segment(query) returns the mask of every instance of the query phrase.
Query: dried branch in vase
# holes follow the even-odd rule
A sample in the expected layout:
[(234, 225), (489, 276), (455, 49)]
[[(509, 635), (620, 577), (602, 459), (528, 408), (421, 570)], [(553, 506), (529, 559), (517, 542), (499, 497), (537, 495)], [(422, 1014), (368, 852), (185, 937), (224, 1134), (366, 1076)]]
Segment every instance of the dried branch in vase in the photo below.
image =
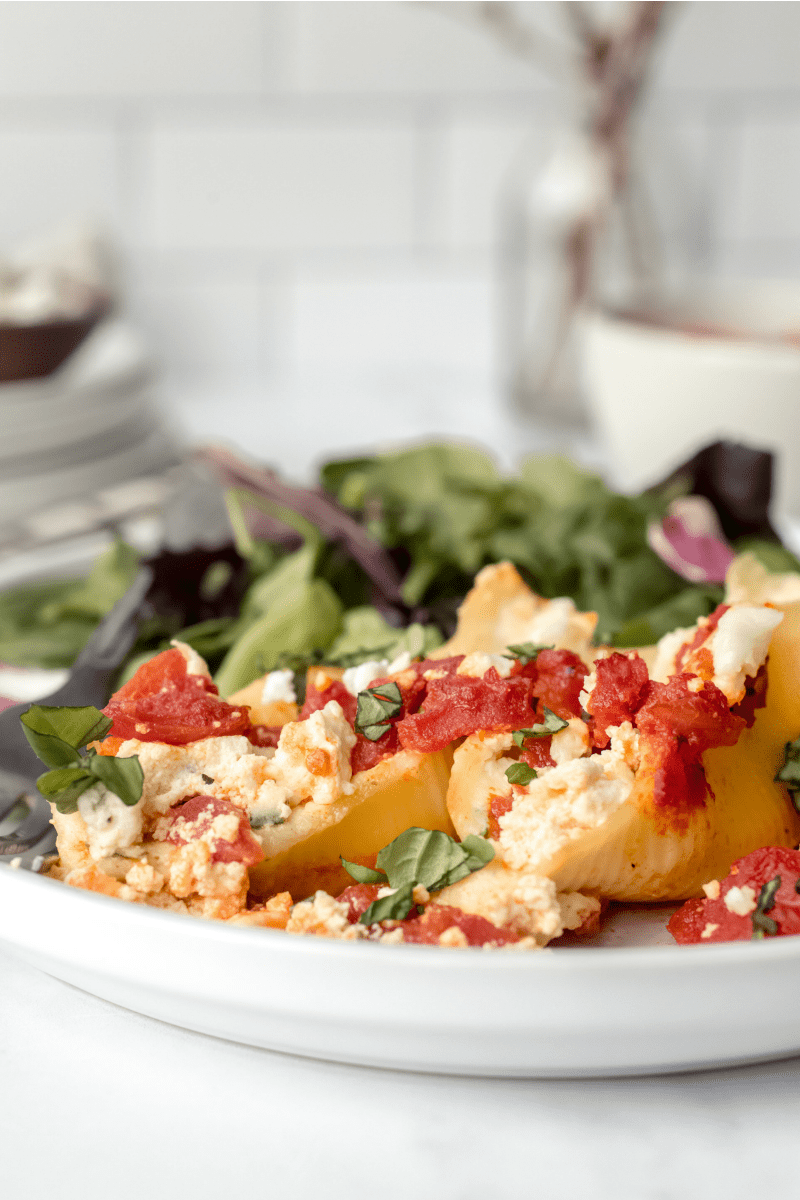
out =
[[(551, 221), (556, 276), (548, 298), (549, 343), (534, 350), (522, 316), (510, 314), (519, 345), (510, 347), (510, 358), (530, 360), (524, 364), (525, 390), (545, 394), (553, 388), (578, 311), (584, 304), (596, 302), (606, 281), (600, 255), (612, 220), (619, 226), (628, 275), (636, 292), (646, 289), (652, 258), (645, 233), (647, 222), (631, 192), (631, 163), (634, 120), (648, 79), (658, 38), (664, 27), (667, 7), (663, 0), (648, 0), (615, 6), (615, 23), (600, 23), (608, 6), (571, 2), (532, 6), (493, 0), (489, 3), (447, 5), (453, 15), (466, 17), (488, 32), (498, 43), (564, 87), (568, 108), (577, 114), (577, 128), (571, 145), (555, 156), (538, 178), (539, 196), (546, 194), (547, 215)], [(555, 31), (544, 32), (541, 24), (545, 11), (556, 20)]]

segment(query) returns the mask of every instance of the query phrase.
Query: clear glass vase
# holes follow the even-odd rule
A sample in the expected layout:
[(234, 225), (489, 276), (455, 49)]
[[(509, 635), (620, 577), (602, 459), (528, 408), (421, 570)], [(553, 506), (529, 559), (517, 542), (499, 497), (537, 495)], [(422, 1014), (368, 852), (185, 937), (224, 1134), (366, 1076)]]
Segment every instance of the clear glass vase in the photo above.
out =
[(665, 287), (665, 255), (637, 159), (626, 160), (625, 186), (613, 185), (616, 163), (578, 122), (555, 133), (549, 154), (542, 158), (540, 141), (520, 156), (507, 180), (501, 212), (499, 279), (501, 369), (512, 407), (520, 415), (558, 426), (573, 427), (586, 424), (587, 418), (581, 394), (578, 346), (580, 313), (588, 306), (637, 307)]

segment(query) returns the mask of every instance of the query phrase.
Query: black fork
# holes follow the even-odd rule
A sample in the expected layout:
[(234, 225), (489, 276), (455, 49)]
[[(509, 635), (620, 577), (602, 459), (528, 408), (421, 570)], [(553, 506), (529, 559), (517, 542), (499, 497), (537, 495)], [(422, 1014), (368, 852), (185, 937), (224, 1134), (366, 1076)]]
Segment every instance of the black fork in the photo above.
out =
[[(55, 848), (55, 833), (50, 822), (50, 804), (37, 790), (36, 780), (44, 768), (24, 736), (20, 718), (29, 706), (23, 703), (7, 708), (0, 713), (0, 827), (5, 823), (12, 826), (12, 831), (0, 837), (0, 861), (36, 870), (44, 857)], [(75, 663), (65, 684), (51, 695), (38, 702), (50, 705), (94, 705), (100, 708), (106, 703), (116, 672), (135, 642), (140, 624), (151, 608), (148, 596), (153, 580), (153, 570), (143, 565), (129, 589), (96, 628)]]

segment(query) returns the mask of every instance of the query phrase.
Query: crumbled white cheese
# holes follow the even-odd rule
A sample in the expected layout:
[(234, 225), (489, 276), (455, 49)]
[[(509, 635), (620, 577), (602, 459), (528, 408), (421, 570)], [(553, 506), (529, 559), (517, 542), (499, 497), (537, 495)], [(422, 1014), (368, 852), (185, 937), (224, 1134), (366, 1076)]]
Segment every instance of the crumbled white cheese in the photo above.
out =
[(162, 743), (130, 740), (123, 743), (118, 753), (119, 757), (138, 756), (144, 775), (142, 802), (147, 813), (163, 814), (180, 801), (196, 795), (209, 795), (230, 800), (246, 811), (277, 811), (285, 816), (289, 813), (287, 788), (277, 781), (278, 775), (273, 768), (274, 752), (253, 746), (244, 736), (227, 736), (205, 739), (183, 746), (173, 746)]
[(705, 926), (700, 935), (701, 939), (709, 939), (719, 927), (718, 923), (709, 922)]
[(186, 662), (187, 675), (196, 675), (211, 679), (211, 677), (209, 669), (203, 658), (189, 645), (176, 639), (172, 639), (171, 645), (179, 650), (183, 656)]
[(286, 931), (290, 933), (323, 936), (353, 940), (369, 935), (366, 926), (358, 922), (350, 924), (348, 917), (349, 911), (348, 905), (335, 899), (323, 891), (317, 891), (314, 896), (295, 905), (286, 926)]
[(641, 762), (640, 735), (633, 727), (630, 721), (626, 721), (617, 726), (607, 726), (607, 732), (611, 740), (611, 747), (620, 756), (631, 770), (636, 771)]
[(566, 728), (560, 730), (552, 736), (550, 750), (550, 756), (557, 766), (589, 754), (591, 749), (589, 729), (585, 722), (578, 718), (571, 718)]
[(720, 881), (715, 879), (705, 884), (702, 885), (706, 897), (711, 900), (715, 900), (719, 898), (720, 892)]
[(248, 812), (251, 828), (255, 830), (282, 824), (290, 817), (292, 809), (286, 800), (282, 798), (286, 795), (285, 789), (281, 788), (276, 784), (272, 792), (265, 788), (261, 789), (260, 793), (250, 806)]
[(264, 680), (261, 697), (262, 703), (266, 704), (278, 702), (296, 703), (297, 698), (294, 686), (294, 672), (290, 669), (277, 669), (268, 673)]
[(675, 673), (675, 662), (680, 649), (691, 640), (696, 631), (696, 627), (690, 628), (680, 628), (666, 634), (658, 641), (655, 659), (649, 673), (652, 680), (664, 683)]
[(131, 847), (141, 840), (143, 807), (141, 798), (135, 805), (126, 805), (121, 799), (99, 782), (85, 791), (78, 800), (78, 811), (86, 827), (88, 849), (92, 858), (96, 861)]
[(510, 674), (515, 661), (502, 655), (485, 653), (480, 651), (467, 654), (457, 668), (456, 674), (482, 678), (489, 669), (494, 668), (500, 678), (507, 678)]
[(625, 747), (616, 744), (613, 735), (611, 747), (596, 755), (567, 762), (539, 775), (521, 790), (510, 811), (499, 818), (500, 835), (499, 842), (505, 862), (514, 869), (543, 870), (545, 865), (561, 848), (587, 831), (602, 826), (617, 809), (628, 800), (633, 789), (634, 773), (625, 760)]
[(556, 887), (552, 880), (531, 872), (510, 870), (496, 861), (464, 879), (442, 890), (436, 897), (437, 903), (461, 908), (465, 912), (482, 916), (500, 928), (507, 928), (520, 935), (532, 935), (541, 946), (563, 932), (562, 911), (558, 901)]
[(757, 905), (756, 891), (747, 884), (740, 888), (735, 886), (730, 888), (724, 896), (724, 906), (733, 914), (744, 917), (748, 915), (756, 909)]
[(579, 696), (579, 701), (584, 711), (589, 711), (592, 694), (597, 682), (597, 674), (595, 669), (590, 672), (585, 678), (583, 688)]
[(350, 753), (356, 742), (356, 737), (337, 701), (329, 701), (324, 708), (313, 713), (305, 720), (288, 724), (283, 727), (275, 756), (269, 766), (269, 772), (289, 793), (289, 803), (297, 803), (308, 798), (323, 804), (333, 803), (343, 794), (352, 794)]
[(135, 862), (125, 875), (125, 883), (137, 891), (146, 894), (154, 894), (161, 890), (164, 884), (164, 876), (151, 865), (144, 862)]
[(764, 606), (739, 605), (728, 609), (722, 616), (710, 640), (714, 666), (714, 682), (726, 696), (731, 704), (742, 699), (745, 693), (745, 678), (754, 676), (766, 658), (772, 633), (783, 618), (783, 613)]
[(408, 650), (402, 652), (388, 665), (387, 672), (388, 675), (394, 675), (399, 674), (408, 669), (412, 662), (412, 655)]
[(374, 680), (385, 677), (389, 672), (390, 665), (388, 659), (370, 660), (345, 670), (342, 681), (345, 687), (351, 695), (355, 696), (368, 688)]
[(446, 929), (439, 935), (438, 944), (443, 947), (450, 948), (464, 948), (468, 947), (469, 943), (465, 934), (456, 924)]

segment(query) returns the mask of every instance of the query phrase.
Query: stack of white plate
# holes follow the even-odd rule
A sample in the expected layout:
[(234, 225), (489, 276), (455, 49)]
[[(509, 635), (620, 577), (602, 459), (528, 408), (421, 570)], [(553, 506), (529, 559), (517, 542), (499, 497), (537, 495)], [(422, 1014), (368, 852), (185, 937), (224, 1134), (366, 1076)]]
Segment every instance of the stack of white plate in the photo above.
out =
[(178, 460), (180, 439), (168, 426), (156, 401), (153, 367), (136, 332), (121, 318), (112, 316), (100, 322), (62, 366), (47, 377), (0, 385), (0, 527), (7, 528), (26, 515), (128, 480), (164, 471)]

